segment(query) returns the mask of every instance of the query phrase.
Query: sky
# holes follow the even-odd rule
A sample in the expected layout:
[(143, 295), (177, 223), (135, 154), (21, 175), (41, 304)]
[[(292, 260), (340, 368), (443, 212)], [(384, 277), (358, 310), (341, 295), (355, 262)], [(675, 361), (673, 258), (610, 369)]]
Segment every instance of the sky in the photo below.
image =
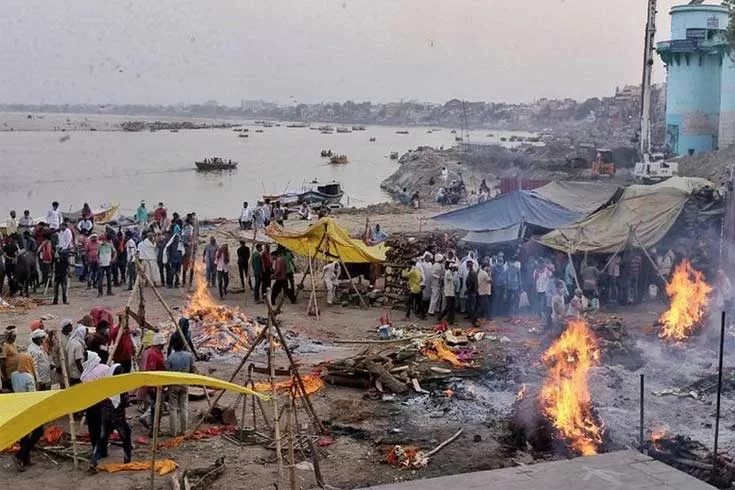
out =
[[(613, 94), (616, 86), (640, 82), (646, 0), (102, 0), (0, 0), (0, 103), (188, 104), (214, 100), (226, 105), (238, 105), (241, 99), (262, 99), (286, 104), (349, 100), (383, 102), (405, 100), (442, 102), (455, 97), (470, 100), (525, 102), (544, 97), (582, 99)], [(669, 38), (669, 7), (686, 1), (658, 0), (658, 41)], [(666, 81), (663, 65), (657, 61), (653, 75), (656, 82)]]

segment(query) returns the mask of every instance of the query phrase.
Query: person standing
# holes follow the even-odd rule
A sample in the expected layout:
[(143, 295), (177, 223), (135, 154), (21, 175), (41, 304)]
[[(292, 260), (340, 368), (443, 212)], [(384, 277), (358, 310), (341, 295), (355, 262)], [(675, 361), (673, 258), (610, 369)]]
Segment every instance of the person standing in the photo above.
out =
[(253, 272), (254, 282), (254, 298), (256, 302), (259, 302), (261, 293), (263, 279), (262, 264), (262, 253), (261, 255), (262, 245), (260, 244), (256, 244), (255, 249), (252, 255), (251, 262)]
[(9, 236), (18, 234), (18, 227), (19, 229), (18, 221), (16, 218), (16, 210), (10, 210), (9, 217), (6, 223), (6, 234)]
[(63, 223), (63, 218), (61, 213), (58, 209), (60, 204), (56, 201), (53, 201), (51, 209), (47, 213), (46, 218), (46, 222), (49, 228), (55, 231), (59, 231), (62, 221)]
[(429, 252), (425, 252), (420, 265), (421, 265), (423, 281), (422, 296), (422, 305), (421, 309), (424, 319), (429, 308), (432, 294), (432, 256)]
[[(178, 288), (180, 281), (180, 274), (183, 257), (183, 246), (179, 232), (175, 231), (166, 244), (164, 250), (163, 261), (166, 266), (167, 275), (166, 282), (168, 288)], [(178, 224), (173, 227), (177, 229)]]
[[(166, 369), (163, 353), (163, 348), (166, 342), (165, 334), (160, 333), (156, 333), (153, 337), (152, 343), (146, 356), (145, 371), (165, 371)], [(148, 387), (148, 399), (151, 409), (148, 416), (147, 425), (149, 432), (149, 437), (153, 437), (155, 409), (157, 390), (155, 387)]]
[(107, 295), (112, 296), (112, 279), (111, 268), (116, 258), (116, 252), (106, 236), (103, 235), (97, 252), (98, 256), (97, 288), (99, 297), (103, 296), (103, 279), (106, 278), (107, 288)]
[(253, 225), (256, 231), (265, 228), (267, 219), (266, 216), (266, 211), (264, 203), (259, 201), (255, 210), (253, 214)]
[(434, 263), (431, 269), (431, 297), (428, 314), (433, 316), (440, 307), (442, 291), (442, 282), (444, 281), (445, 271), (450, 269), (445, 269), (443, 262), (444, 262), (444, 258), (442, 254), (438, 253), (434, 255)]
[[(14, 393), (26, 393), (36, 391), (36, 380), (33, 373), (34, 371), (33, 361), (30, 355), (25, 353), (19, 355), (19, 362), (18, 369), (11, 374), (10, 379)], [(29, 434), (20, 439), (20, 450), (13, 457), (13, 462), (19, 472), (23, 472), (26, 468), (32, 464), (30, 456), (31, 452), (44, 433), (44, 428), (41, 424)]]
[[(168, 391), (170, 434), (173, 437), (184, 435), (186, 433), (188, 425), (188, 385), (172, 385)], [(172, 337), (170, 344), (173, 351), (168, 357), (165, 362), (165, 370), (173, 372), (192, 373), (196, 373), (193, 357), (191, 353), (186, 351), (184, 342), (179, 335)]]
[(273, 206), (272, 220), (282, 227), (284, 226), (284, 213), (283, 208), (281, 208), (280, 202), (276, 201)]
[(480, 268), (477, 274), (478, 288), (478, 313), (475, 318), (481, 318), (487, 320), (491, 320), (491, 305), (492, 283), (490, 274), (488, 272), (488, 265)]
[(92, 233), (86, 243), (85, 247), (86, 263), (87, 289), (91, 289), (92, 287), (97, 285), (97, 279), (99, 268), (99, 247), (100, 243), (96, 233)]
[[(100, 356), (94, 351), (88, 350), (86, 353), (86, 359), (83, 363), (83, 370), (81, 376), (81, 383), (87, 383), (105, 377), (109, 369), (107, 365), (102, 362)], [(94, 451), (100, 441), (102, 433), (102, 403), (98, 402), (88, 407), (85, 412), (91, 444)]]
[(445, 270), (443, 278), (443, 286), (445, 302), (444, 308), (438, 318), (439, 323), (446, 317), (449, 324), (453, 326), (455, 319), (455, 311), (456, 289), (458, 276), (456, 270), (457, 267), (455, 263), (446, 262), (445, 266)]
[(292, 304), (296, 304), (296, 293), (295, 278), (296, 266), (293, 253), (289, 249), (283, 248), (282, 251), (284, 259), (286, 262), (286, 275), (288, 286), (288, 293), (291, 300)]
[(494, 292), (493, 297), (493, 313), (496, 317), (507, 314), (506, 302), (507, 288), (507, 266), (505, 262), (503, 254), (499, 253), (492, 271), (492, 279)]
[(249, 288), (252, 289), (252, 285), (250, 283), (249, 267), (250, 257), (250, 250), (247, 246), (245, 240), (240, 240), (240, 246), (237, 250), (238, 264), (238, 271), (241, 282), (243, 289), (245, 289), (245, 278), (247, 278), (247, 283)]
[(262, 292), (264, 299), (267, 290), (271, 288), (272, 267), (273, 265), (272, 259), (270, 253), (270, 248), (268, 244), (266, 244), (263, 250), (261, 255), (262, 271)]
[(222, 300), (226, 296), (229, 284), (229, 271), (230, 257), (228, 244), (224, 243), (219, 249), (216, 254), (216, 265), (218, 284), (219, 295)]
[[(130, 373), (132, 370), (132, 361), (135, 351), (135, 347), (129, 326), (120, 321), (117, 325), (111, 327), (109, 335), (109, 355), (112, 356), (113, 362), (119, 364), (123, 373)], [(119, 334), (120, 339), (116, 349), (114, 344)], [(120, 328), (123, 331), (120, 333)]]
[(561, 333), (562, 328), (566, 311), (564, 296), (563, 292), (565, 289), (564, 281), (560, 280), (552, 281), (555, 287), (551, 301), (550, 324), (552, 337), (558, 337)]
[(141, 201), (136, 211), (135, 216), (135, 221), (142, 230), (147, 226), (148, 218), (148, 211), (146, 208), (145, 201)]
[(125, 232), (126, 243), (125, 241), (125, 253), (127, 273), (127, 289), (132, 290), (137, 278), (137, 270), (138, 248), (133, 237), (133, 233), (129, 230)]
[(187, 214), (182, 232), (182, 243), (184, 247), (182, 273), (182, 288), (186, 287), (188, 278), (188, 286), (192, 285), (194, 272), (193, 268), (194, 264), (194, 260), (195, 232), (193, 221), (193, 217), (191, 213)]
[(327, 304), (332, 305), (333, 303), (340, 272), (339, 264), (336, 260), (327, 264), (323, 268), (322, 275), (327, 293)]
[(162, 283), (156, 284), (157, 280), (160, 276), (158, 269), (157, 258), (157, 249), (153, 239), (153, 235), (152, 232), (147, 232), (144, 239), (138, 244), (137, 255), (142, 264), (143, 270), (148, 279), (153, 282), (155, 286), (162, 286)]
[[(121, 394), (106, 398), (99, 403), (101, 414), (101, 431), (98, 443), (94, 446), (92, 456), (90, 460), (90, 469), (94, 472), (100, 459), (108, 456), (108, 440), (113, 431), (117, 431), (120, 436), (124, 453), (123, 463), (130, 463), (132, 458), (132, 431), (128, 422), (127, 422), (125, 410), (128, 404), (128, 394), (124, 392)], [(123, 374), (123, 370), (119, 364), (113, 364), (112, 366), (105, 366), (106, 371), (101, 377), (106, 377), (116, 375)]]
[(54, 305), (58, 305), (59, 295), (59, 290), (61, 289), (62, 303), (68, 306), (68, 298), (67, 294), (68, 282), (69, 256), (69, 252), (61, 249), (60, 248), (54, 256), (54, 264), (53, 268), (54, 278), (54, 298), (52, 304)]
[(251, 230), (252, 228), (253, 214), (252, 210), (249, 206), (248, 202), (244, 202), (241, 211), (239, 218), (240, 230)]
[(156, 238), (156, 245), (157, 267), (158, 265), (160, 283), (161, 287), (167, 285), (168, 271), (169, 268), (167, 263), (164, 262), (165, 249), (167, 241), (166, 237), (163, 233), (159, 233)]
[(19, 218), (18, 223), (18, 231), (20, 232), (31, 231), (33, 227), (33, 220), (30, 216), (30, 210), (24, 210), (23, 215)]
[(478, 274), (475, 268), (475, 263), (473, 260), (466, 263), (467, 273), (465, 280), (466, 300), (467, 319), (468, 319), (474, 324), (476, 323), (478, 316), (477, 312), (478, 280)]
[(124, 286), (126, 282), (128, 260), (126, 244), (127, 240), (120, 230), (111, 241), (116, 253), (116, 258), (111, 268), (113, 272), (113, 283), (115, 287)]
[(154, 221), (158, 227), (159, 231), (163, 231), (166, 229), (167, 221), (167, 211), (165, 207), (163, 202), (159, 202), (157, 207), (154, 213)]
[(208, 245), (204, 248), (203, 255), (203, 261), (205, 265), (205, 270), (207, 281), (209, 287), (214, 287), (217, 279), (217, 267), (216, 260), (217, 252), (219, 248), (216, 241), (216, 237), (212, 236)]
[(421, 318), (423, 318), (422, 298), (421, 294), (423, 285), (423, 274), (418, 259), (412, 268), (403, 272), (402, 277), (408, 281), (409, 293), (406, 312), (406, 320), (410, 319), (412, 310)]
[(275, 306), (277, 303), (278, 296), (282, 293), (289, 297), (292, 303), (295, 302), (295, 298), (290, 294), (287, 278), (287, 264), (284, 255), (284, 249), (279, 247), (275, 252), (275, 257), (273, 269), (273, 275), (274, 283), (271, 292), (271, 303)]
[(518, 309), (521, 286), (521, 264), (518, 260), (514, 260), (508, 263), (507, 272), (507, 283), (506, 287), (507, 295), (507, 303), (509, 315), (514, 316), (518, 314)]
[(541, 319), (545, 319), (546, 293), (548, 282), (553, 280), (553, 267), (550, 263), (539, 260), (537, 268), (534, 274), (536, 297), (535, 304), (536, 302), (536, 311), (539, 315)]
[(36, 374), (37, 388), (40, 391), (46, 391), (51, 389), (51, 375), (53, 368), (48, 355), (43, 347), (47, 337), (45, 330), (37, 329), (31, 335), (31, 343), (28, 348), (27, 352), (32, 357), (34, 368)]
[[(69, 386), (73, 386), (81, 382), (81, 376), (84, 369), (83, 364), (86, 347), (87, 326), (78, 324), (71, 334), (67, 343), (66, 354), (66, 359), (68, 367)], [(88, 322), (91, 324), (91, 317)], [(86, 318), (81, 321), (85, 321)]]

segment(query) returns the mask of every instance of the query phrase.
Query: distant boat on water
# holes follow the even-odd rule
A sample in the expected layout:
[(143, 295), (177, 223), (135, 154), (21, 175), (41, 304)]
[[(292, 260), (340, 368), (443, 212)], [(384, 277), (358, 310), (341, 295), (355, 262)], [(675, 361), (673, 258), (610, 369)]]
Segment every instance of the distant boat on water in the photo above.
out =
[(214, 157), (210, 159), (206, 158), (202, 161), (196, 161), (195, 163), (197, 170), (202, 171), (210, 171), (229, 170), (233, 170), (237, 168), (238, 162), (234, 162), (231, 160), (226, 161), (218, 157)]
[(405, 135), (409, 134), (409, 131), (407, 130), (398, 130), (397, 129), (396, 134), (400, 134)]

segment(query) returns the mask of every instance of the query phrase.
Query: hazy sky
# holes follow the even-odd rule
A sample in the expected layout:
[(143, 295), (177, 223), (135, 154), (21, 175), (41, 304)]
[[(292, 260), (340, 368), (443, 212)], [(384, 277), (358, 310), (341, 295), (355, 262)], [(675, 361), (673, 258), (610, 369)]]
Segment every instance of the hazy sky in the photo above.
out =
[[(542, 97), (583, 98), (611, 94), (617, 84), (639, 83), (647, 0), (101, 0), (0, 0), (0, 102), (51, 103), (195, 103), (212, 99), (235, 106), (242, 98), (305, 102), (357, 100), (390, 101), (409, 99), (442, 102), (454, 97), (492, 101), (527, 101)], [(659, 39), (669, 38), (669, 7), (686, 1), (659, 0)], [(656, 63), (655, 81), (666, 80), (662, 64)]]

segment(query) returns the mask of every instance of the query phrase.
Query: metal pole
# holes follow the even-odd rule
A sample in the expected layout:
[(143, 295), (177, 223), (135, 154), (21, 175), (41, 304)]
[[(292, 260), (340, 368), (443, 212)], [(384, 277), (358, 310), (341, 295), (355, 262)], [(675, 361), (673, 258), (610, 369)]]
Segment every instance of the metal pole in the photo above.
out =
[(719, 428), (721, 405), (722, 377), (723, 371), (724, 338), (725, 334), (725, 324), (726, 312), (722, 310), (721, 317), (720, 348), (719, 353), (718, 378), (716, 406), (714, 444), (713, 456), (714, 460), (713, 463), (715, 472), (717, 471), (718, 465), (718, 452), (719, 432)]
[(644, 444), (644, 404), (645, 382), (645, 375), (640, 373), (640, 422), (639, 445), (639, 450), (643, 450)]

